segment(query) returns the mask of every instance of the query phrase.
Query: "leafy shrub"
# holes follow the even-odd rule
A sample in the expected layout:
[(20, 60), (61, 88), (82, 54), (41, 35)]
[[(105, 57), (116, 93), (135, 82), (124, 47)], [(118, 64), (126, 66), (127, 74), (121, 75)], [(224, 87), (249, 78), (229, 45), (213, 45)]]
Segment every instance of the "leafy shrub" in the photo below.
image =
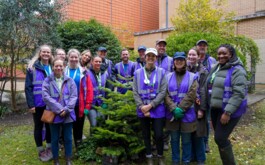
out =
[(85, 162), (90, 161), (94, 161), (101, 162), (101, 157), (96, 152), (98, 144), (97, 140), (93, 137), (91, 136), (89, 137), (82, 142), (82, 143), (78, 148), (78, 157), (82, 160), (87, 161)]
[(62, 24), (58, 27), (58, 31), (62, 41), (64, 49), (68, 50), (72, 48), (75, 48), (81, 51), (82, 51), (89, 48), (91, 50), (92, 54), (96, 54), (98, 47), (103, 46), (107, 48), (108, 52), (108, 58), (112, 60), (114, 63), (120, 60), (120, 54), (121, 48), (120, 43), (116, 36), (115, 35), (111, 30), (109, 27), (105, 26), (94, 19), (89, 20), (91, 21), (81, 21), (77, 22), (73, 21), (68, 21)]
[(6, 114), (10, 112), (10, 111), (7, 106), (3, 105), (0, 105), (0, 116), (1, 118)]
[[(244, 65), (245, 67), (246, 65), (246, 56), (251, 54), (246, 54), (246, 53), (250, 52), (246, 50), (246, 43), (248, 42), (243, 42), (245, 38), (241, 37), (227, 36), (222, 36), (218, 34), (210, 33), (199, 33), (187, 32), (189, 33), (178, 34), (174, 33), (170, 35), (167, 39), (167, 51), (168, 55), (173, 56), (173, 54), (177, 51), (183, 51), (187, 53), (189, 49), (195, 46), (197, 41), (201, 39), (203, 39), (207, 40), (208, 44), (208, 54), (209, 54), (214, 57), (217, 58), (217, 51), (218, 47), (222, 44), (231, 44), (235, 46), (237, 53), (238, 57), (240, 58)], [(251, 44), (255, 47), (253, 48), (254, 50), (256, 45)], [(248, 48), (248, 50), (252, 50), (253, 49)], [(258, 55), (255, 54), (256, 59)]]

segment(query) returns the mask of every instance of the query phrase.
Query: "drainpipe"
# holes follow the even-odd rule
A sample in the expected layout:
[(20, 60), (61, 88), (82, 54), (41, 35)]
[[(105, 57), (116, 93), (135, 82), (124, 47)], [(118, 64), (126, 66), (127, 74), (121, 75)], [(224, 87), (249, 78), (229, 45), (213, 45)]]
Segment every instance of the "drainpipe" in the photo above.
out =
[(166, 28), (168, 28), (168, 0), (166, 0)]

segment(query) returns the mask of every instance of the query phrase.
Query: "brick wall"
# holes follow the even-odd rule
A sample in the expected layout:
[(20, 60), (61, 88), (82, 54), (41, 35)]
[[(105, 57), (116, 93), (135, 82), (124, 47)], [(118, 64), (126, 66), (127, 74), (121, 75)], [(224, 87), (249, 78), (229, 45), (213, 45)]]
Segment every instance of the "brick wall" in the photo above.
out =
[(232, 0), (228, 0), (227, 3), (224, 8), (227, 11), (234, 11), (237, 16), (241, 16), (245, 15), (254, 14), (255, 12), (264, 11), (265, 9), (265, 0)]
[[(106, 25), (110, 25), (121, 40), (124, 41), (124, 46), (129, 46), (133, 47), (133, 32), (143, 31), (157, 29), (159, 28), (158, 1), (159, 0), (122, 0), (124, 1), (116, 0), (72, 0), (70, 4), (66, 8), (66, 18), (78, 21), (81, 20), (89, 20), (90, 18), (94, 18)], [(131, 42), (128, 41), (131, 40)]]
[(265, 17), (259, 17), (261, 18), (250, 19), (242, 21), (240, 21), (237, 25), (236, 29), (236, 33), (239, 34), (244, 35), (253, 39), (265, 39)]

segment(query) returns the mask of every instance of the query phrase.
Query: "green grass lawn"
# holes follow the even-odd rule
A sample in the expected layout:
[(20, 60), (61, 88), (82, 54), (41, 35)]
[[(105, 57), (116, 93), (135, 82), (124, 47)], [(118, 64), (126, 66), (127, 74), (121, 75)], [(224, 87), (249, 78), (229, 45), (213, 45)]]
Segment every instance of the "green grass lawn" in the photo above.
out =
[[(231, 140), (234, 147), (234, 151), (235, 155), (238, 165), (265, 165), (265, 143), (264, 139), (265, 135), (265, 101), (264, 101), (251, 108), (251, 113), (248, 113), (236, 128), (234, 132), (232, 133)], [(48, 164), (52, 164), (52, 162), (44, 163), (38, 160), (38, 158), (34, 140), (33, 137), (33, 125), (25, 125), (15, 126), (1, 125), (0, 128), (0, 165), (28, 164), (29, 165)], [(207, 160), (206, 164), (211, 165), (222, 165), (221, 161), (219, 157), (218, 149), (213, 140), (213, 136), (211, 133), (210, 141), (211, 153), (207, 154)], [(167, 164), (171, 164), (171, 155), (170, 151), (165, 152), (166, 160)], [(86, 119), (85, 124), (84, 133), (87, 137), (89, 133), (88, 121)], [(85, 164), (81, 161), (76, 159), (72, 162), (77, 165), (80, 164)], [(63, 153), (61, 153), (61, 162), (63, 162)], [(90, 164), (92, 163), (85, 163)]]

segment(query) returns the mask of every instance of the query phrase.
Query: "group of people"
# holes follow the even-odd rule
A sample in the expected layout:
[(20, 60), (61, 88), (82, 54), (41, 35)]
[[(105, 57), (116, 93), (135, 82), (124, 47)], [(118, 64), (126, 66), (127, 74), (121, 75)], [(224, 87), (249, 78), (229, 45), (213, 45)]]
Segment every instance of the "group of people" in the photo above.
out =
[[(29, 111), (33, 114), (34, 124), (34, 136), (40, 160), (45, 161), (54, 160), (54, 164), (59, 164), (59, 139), (63, 136), (66, 164), (71, 164), (72, 148), (72, 129), (76, 148), (82, 143), (84, 120), (87, 114), (91, 127), (97, 126), (97, 117), (104, 117), (95, 108), (96, 106), (107, 107), (101, 98), (107, 96), (103, 88), (109, 88), (113, 91), (113, 86), (106, 80), (118, 81), (126, 87), (118, 87), (117, 91), (123, 94), (132, 89), (137, 108), (136, 112), (140, 122), (146, 151), (147, 164), (154, 165), (154, 158), (158, 158), (160, 165), (166, 164), (163, 157), (164, 148), (170, 140), (172, 152), (172, 163), (177, 165), (181, 163), (188, 164), (192, 161), (196, 161), (200, 165), (205, 164), (206, 158), (205, 154), (208, 150), (209, 120), (212, 122), (215, 138), (223, 164), (230, 165), (235, 164), (231, 143), (228, 138), (241, 116), (246, 110), (246, 73), (241, 62), (232, 46), (227, 44), (220, 46), (217, 51), (217, 61), (207, 53), (208, 44), (206, 40), (199, 40), (195, 47), (186, 52), (177, 52), (171, 57), (166, 54), (166, 48), (167, 42), (163, 39), (158, 39), (155, 44), (155, 48), (138, 47), (139, 58), (134, 62), (130, 61), (130, 55), (128, 49), (123, 49), (120, 54), (121, 62), (114, 65), (111, 60), (106, 58), (107, 52), (106, 47), (99, 47), (97, 53), (94, 57), (88, 49), (81, 53), (75, 49), (70, 49), (67, 54), (63, 49), (56, 49), (54, 59), (52, 53), (52, 48), (48, 45), (42, 45), (30, 62), (27, 70), (25, 90)], [(57, 114), (52, 124), (42, 123), (41, 118), (44, 110), (49, 110)], [(43, 146), (43, 139), (46, 139), (46, 150)], [(153, 149), (154, 145), (157, 152), (154, 154)], [(47, 128), (44, 136), (43, 127)], [(152, 140), (151, 131), (155, 134)]]

